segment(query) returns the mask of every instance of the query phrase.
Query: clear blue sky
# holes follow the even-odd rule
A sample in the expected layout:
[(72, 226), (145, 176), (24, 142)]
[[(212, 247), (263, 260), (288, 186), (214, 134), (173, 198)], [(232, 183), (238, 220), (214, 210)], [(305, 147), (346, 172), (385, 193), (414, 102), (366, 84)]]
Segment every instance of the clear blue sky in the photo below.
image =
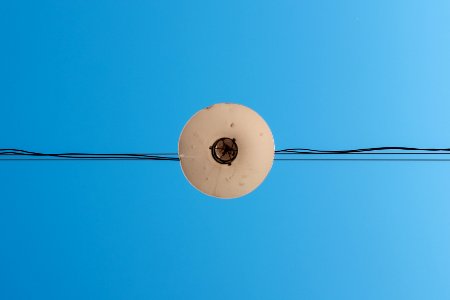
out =
[[(443, 1), (52, 1), (3, 1), (0, 11), (0, 146), (44, 152), (174, 152), (184, 123), (200, 108), (222, 101), (245, 104), (260, 113), (272, 128), (277, 148), (300, 147), (332, 149), (383, 146), (450, 147), (450, 3)], [(0, 299), (248, 299), (450, 299), (450, 163), (314, 162), (276, 162), (266, 181), (251, 195), (232, 201), (222, 201), (202, 195), (187, 183), (177, 162), (0, 162)]]

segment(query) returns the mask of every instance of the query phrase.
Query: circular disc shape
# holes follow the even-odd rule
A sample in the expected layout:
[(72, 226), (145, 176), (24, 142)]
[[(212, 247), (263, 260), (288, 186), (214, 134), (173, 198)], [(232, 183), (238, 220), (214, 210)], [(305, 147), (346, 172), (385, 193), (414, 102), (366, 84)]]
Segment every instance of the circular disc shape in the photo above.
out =
[(208, 195), (220, 198), (236, 198), (250, 193), (262, 183), (268, 174), (273, 164), (275, 146), (272, 134), (266, 122), (254, 111), (243, 105), (227, 103), (220, 103), (206, 108), (198, 112), (187, 122), (179, 138), (178, 151), (182, 170), (186, 178), (195, 188)]

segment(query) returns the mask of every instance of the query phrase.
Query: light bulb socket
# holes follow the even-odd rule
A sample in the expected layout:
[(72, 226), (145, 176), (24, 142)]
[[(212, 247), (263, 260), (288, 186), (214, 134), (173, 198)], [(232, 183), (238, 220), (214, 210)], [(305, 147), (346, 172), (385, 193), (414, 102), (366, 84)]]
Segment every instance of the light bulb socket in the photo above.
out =
[(209, 148), (211, 150), (211, 154), (214, 160), (220, 164), (226, 164), (230, 166), (231, 164), (236, 158), (238, 154), (238, 147), (234, 138), (223, 137), (215, 141)]

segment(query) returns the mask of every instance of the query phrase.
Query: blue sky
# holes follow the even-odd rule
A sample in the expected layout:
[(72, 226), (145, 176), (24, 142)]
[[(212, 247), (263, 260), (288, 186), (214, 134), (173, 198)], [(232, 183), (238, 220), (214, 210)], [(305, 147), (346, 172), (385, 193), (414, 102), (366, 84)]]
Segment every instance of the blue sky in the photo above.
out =
[[(274, 133), (276, 148), (299, 147), (331, 149), (384, 146), (449, 147), (450, 117), (450, 4), (445, 1), (196, 1), (11, 1), (3, 3), (0, 12), (0, 146), (44, 152), (175, 152), (182, 126), (199, 109), (218, 102), (236, 102), (250, 107), (264, 117)], [(0, 162), (0, 299), (448, 299), (450, 295), (450, 193), (448, 189), (450, 163), (365, 162), (276, 162), (266, 181), (253, 193), (237, 200), (223, 201), (202, 195), (187, 183), (177, 162), (71, 162)]]

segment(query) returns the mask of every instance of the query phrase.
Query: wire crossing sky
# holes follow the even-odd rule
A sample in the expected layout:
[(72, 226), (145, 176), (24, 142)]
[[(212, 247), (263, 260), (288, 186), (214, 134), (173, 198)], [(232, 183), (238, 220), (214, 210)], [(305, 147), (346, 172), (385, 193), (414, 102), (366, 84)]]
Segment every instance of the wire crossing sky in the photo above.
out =
[(116, 153), (112, 154), (104, 153), (44, 153), (34, 152), (18, 149), (0, 149), (0, 159), (4, 158), (6, 160), (44, 160), (147, 160), (170, 161), (178, 161), (177, 154), (175, 153), (127, 153), (129, 154), (121, 153)]
[[(390, 147), (383, 147), (365, 148), (342, 150), (323, 150), (304, 148), (288, 148), (275, 151), (275, 160), (284, 161), (309, 161), (313, 160), (336, 161), (340, 160), (345, 161), (450, 161), (450, 159), (429, 157), (427, 158), (410, 158), (411, 156), (422, 155), (450, 155), (450, 148), (427, 148), (397, 147), (394, 146)], [(178, 153), (76, 153), (72, 152), (66, 153), (47, 153), (35, 152), (18, 149), (6, 149), (0, 149), (0, 160), (96, 160), (143, 160), (166, 161), (179, 161)], [(347, 156), (358, 155), (391, 155), (396, 156), (400, 155), (406, 157), (400, 158), (333, 158), (332, 156), (342, 156), (343, 155)], [(298, 158), (298, 156), (322, 156), (324, 155), (331, 156), (326, 158)]]

